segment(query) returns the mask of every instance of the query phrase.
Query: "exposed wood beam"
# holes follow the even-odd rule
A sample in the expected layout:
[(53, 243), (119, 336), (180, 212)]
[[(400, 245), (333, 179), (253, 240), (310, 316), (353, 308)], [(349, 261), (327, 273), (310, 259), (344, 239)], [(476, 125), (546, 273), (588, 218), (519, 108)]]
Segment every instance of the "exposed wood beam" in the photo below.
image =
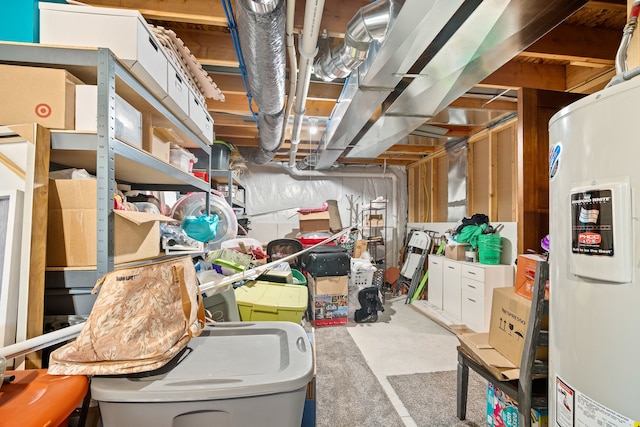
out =
[(380, 158), (372, 159), (354, 159), (350, 158), (340, 157), (339, 162), (343, 164), (359, 164), (357, 165), (366, 164), (371, 164), (382, 165), (386, 163), (387, 165), (400, 166), (406, 166), (410, 164), (415, 162), (415, 160), (409, 160), (387, 159), (378, 159)]
[(567, 66), (567, 91), (572, 92), (589, 94), (597, 91), (605, 87), (608, 82), (615, 76), (615, 67), (604, 69), (597, 69), (571, 66)]
[(257, 138), (259, 135), (257, 127), (250, 128), (244, 127), (240, 127), (226, 126), (220, 125), (214, 121), (215, 131), (216, 137), (220, 136), (231, 137), (252, 137)]
[[(242, 78), (241, 74), (211, 73), (208, 74), (225, 95), (230, 94), (246, 94), (246, 90)], [(342, 86), (338, 84), (311, 82), (309, 86), (307, 97), (308, 100), (329, 100), (335, 103), (335, 101), (339, 96), (342, 90)], [(289, 81), (287, 80), (285, 85), (288, 89), (289, 86)]]
[(432, 153), (440, 150), (443, 148), (440, 146), (414, 145), (415, 144), (396, 144), (389, 148), (384, 152), (389, 153), (419, 153), (423, 154)]
[(552, 30), (520, 54), (519, 56), (559, 60), (589, 62), (597, 64), (612, 65), (620, 42), (621, 35), (620, 31), (572, 25), (562, 24)]
[(561, 65), (547, 65), (510, 61), (482, 81), (479, 85), (504, 88), (515, 88), (526, 87), (540, 89), (560, 91), (566, 90), (565, 71), (565, 67)]
[[(239, 114), (245, 114), (250, 115), (251, 113), (246, 96), (230, 94), (231, 95), (225, 95), (225, 100), (224, 102), (211, 99), (207, 99), (207, 109), (212, 112), (227, 112)], [(257, 107), (254, 102), (254, 111), (258, 111)]]
[(96, 6), (120, 8), (132, 9), (136, 9), (140, 11), (146, 19), (166, 20), (189, 23), (222, 26), (228, 26), (221, 1), (211, 1), (207, 2), (201, 1), (167, 0), (89, 0), (82, 2), (91, 5)]
[(484, 110), (517, 111), (517, 101), (511, 101), (498, 98), (489, 103), (486, 102), (490, 99), (472, 97), (464, 95), (452, 102), (449, 106), (451, 108), (473, 109)]
[[(139, 9), (146, 19), (166, 20), (189, 23), (226, 27), (228, 23), (220, 0), (209, 1), (159, 0), (87, 0), (87, 4), (98, 6), (133, 9)], [(360, 8), (371, 2), (367, 0), (345, 2), (341, 0), (325, 0), (323, 17), (321, 28), (326, 29), (330, 37), (338, 37), (343, 38), (349, 21)], [(298, 33), (302, 27), (305, 5), (305, 1), (297, 0), (296, 4), (295, 25)], [(231, 5), (235, 7), (235, 2)]]
[(590, 1), (583, 7), (598, 9), (606, 9), (616, 11), (623, 11), (626, 13), (627, 9), (627, 5), (626, 0), (612, 0), (610, 1)]
[[(228, 114), (221, 112), (210, 112), (211, 115), (214, 121), (214, 126), (231, 126), (252, 128), (256, 128), (256, 122), (251, 119), (249, 114), (246, 116), (242, 115)], [(244, 118), (247, 117), (247, 120)]]
[(233, 43), (231, 35), (227, 32), (215, 31), (202, 31), (196, 30), (176, 29), (176, 34), (184, 43), (201, 64), (225, 67), (239, 67), (237, 56), (233, 47)]

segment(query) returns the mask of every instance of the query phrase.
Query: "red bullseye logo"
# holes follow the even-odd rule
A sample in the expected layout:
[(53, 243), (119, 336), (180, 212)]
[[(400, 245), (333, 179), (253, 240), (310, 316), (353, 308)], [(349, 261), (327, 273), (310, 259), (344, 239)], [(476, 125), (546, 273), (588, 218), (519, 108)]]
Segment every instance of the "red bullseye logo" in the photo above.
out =
[(45, 118), (49, 117), (50, 116), (52, 112), (51, 108), (48, 104), (44, 103), (42, 103), (35, 106), (35, 113), (38, 117)]

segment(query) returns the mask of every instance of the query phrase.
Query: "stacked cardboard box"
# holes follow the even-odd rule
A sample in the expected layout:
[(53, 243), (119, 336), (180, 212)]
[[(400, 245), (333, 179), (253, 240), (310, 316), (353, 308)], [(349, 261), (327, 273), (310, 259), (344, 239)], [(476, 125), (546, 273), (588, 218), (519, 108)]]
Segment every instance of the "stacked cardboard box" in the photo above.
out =
[[(537, 254), (520, 254), (517, 259), (517, 263), (515, 285), (515, 289), (516, 293), (531, 300), (533, 295), (533, 290), (536, 268), (539, 262), (547, 261), (545, 256)], [(547, 280), (545, 292), (545, 299), (549, 299), (549, 281)]]
[(313, 317), (315, 326), (325, 326), (346, 324), (348, 320), (348, 276), (337, 276), (315, 277), (309, 274), (307, 277), (309, 289), (313, 296)]
[[(519, 367), (521, 362), (522, 353), (525, 340), (531, 305), (531, 300), (517, 294), (513, 287), (507, 287), (494, 289), (489, 333), (489, 344), (514, 364)], [(537, 359), (544, 360), (547, 358), (546, 349), (541, 347), (536, 355)], [(546, 329), (546, 325), (543, 321), (542, 329)]]

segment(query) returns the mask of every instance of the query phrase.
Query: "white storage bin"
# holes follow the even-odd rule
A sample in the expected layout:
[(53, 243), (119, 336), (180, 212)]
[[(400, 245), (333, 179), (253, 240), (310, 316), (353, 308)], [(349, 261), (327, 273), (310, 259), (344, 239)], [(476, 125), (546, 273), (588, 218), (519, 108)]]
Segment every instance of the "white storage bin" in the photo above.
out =
[[(116, 94), (115, 103), (115, 137), (138, 148), (142, 148), (142, 114), (122, 98)], [(77, 85), (76, 89), (75, 112), (75, 129), (81, 131), (97, 131), (97, 86), (93, 85)]]
[(207, 106), (202, 104), (201, 100), (196, 96), (189, 87), (189, 116), (183, 121), (191, 128), (195, 127), (200, 130), (200, 134), (204, 136), (207, 141), (213, 142), (213, 120), (207, 110)]
[(40, 2), (40, 43), (44, 44), (109, 48), (160, 99), (167, 97), (167, 77), (168, 61), (163, 48), (138, 11), (121, 9)]
[(307, 335), (301, 326), (292, 322), (264, 322), (236, 322), (209, 324), (200, 336), (192, 339), (189, 344), (190, 350), (153, 375), (133, 375), (122, 377), (96, 376), (91, 381), (91, 395), (99, 404), (104, 427), (138, 426), (169, 427), (190, 427), (213, 426), (236, 427), (297, 427), (301, 425), (307, 386), (313, 375), (313, 354)]
[(178, 146), (174, 146), (170, 148), (170, 164), (187, 173), (192, 173), (193, 165), (197, 160), (196, 156), (191, 153), (183, 148)]
[(168, 96), (163, 101), (167, 106), (176, 116), (179, 120), (183, 121), (189, 116), (189, 92), (187, 80), (182, 71), (175, 67), (171, 61), (168, 61), (167, 66), (167, 90)]

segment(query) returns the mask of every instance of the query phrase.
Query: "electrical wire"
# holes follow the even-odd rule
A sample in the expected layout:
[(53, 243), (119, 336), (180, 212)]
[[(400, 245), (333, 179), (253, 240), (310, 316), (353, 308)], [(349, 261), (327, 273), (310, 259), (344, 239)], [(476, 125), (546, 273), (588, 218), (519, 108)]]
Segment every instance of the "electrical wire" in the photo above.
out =
[(253, 100), (250, 88), (249, 87), (247, 79), (247, 70), (243, 55), (237, 28), (237, 25), (230, 0), (221, 0), (227, 21), (228, 27), (230, 31), (236, 54), (239, 63), (239, 67), (248, 101), (250, 111), (255, 122), (258, 124), (258, 119), (257, 114), (253, 109), (252, 100)]

